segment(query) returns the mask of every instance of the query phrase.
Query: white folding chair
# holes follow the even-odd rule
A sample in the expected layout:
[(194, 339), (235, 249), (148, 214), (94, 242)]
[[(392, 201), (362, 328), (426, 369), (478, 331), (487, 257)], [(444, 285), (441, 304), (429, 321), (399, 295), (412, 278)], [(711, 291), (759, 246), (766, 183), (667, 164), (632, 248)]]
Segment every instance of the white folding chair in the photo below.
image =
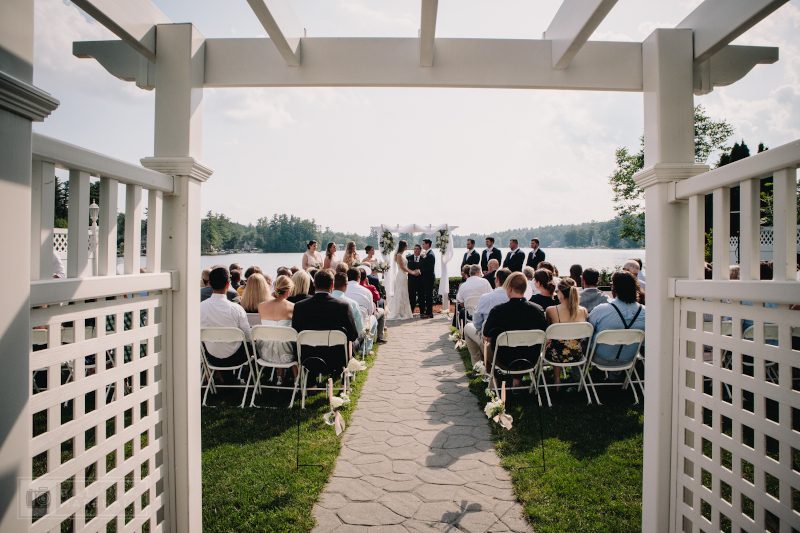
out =
[(293, 391), (289, 405), (290, 409), (293, 404), (300, 380), (300, 374), (299, 369), (292, 386), (276, 385), (261, 385), (261, 376), (265, 368), (271, 368), (274, 374), (275, 369), (291, 369), (299, 366), (297, 360), (287, 363), (268, 362), (259, 356), (259, 341), (268, 342), (297, 343), (297, 333), (292, 327), (257, 325), (251, 329), (251, 337), (253, 345), (254, 363), (256, 370), (256, 375), (254, 383), (254, 389), (251, 398), (250, 407), (256, 407), (255, 402), (256, 394), (261, 394), (261, 388), (267, 388)]
[[(537, 387), (543, 386), (549, 407), (553, 405), (548, 391), (550, 387), (573, 386), (571, 383), (547, 384), (544, 372), (545, 367), (558, 368), (576, 368), (579, 374), (579, 389), (586, 387), (584, 369), (587, 360), (586, 350), (582, 350), (582, 356), (578, 361), (562, 362), (552, 361), (547, 356), (547, 347), (550, 341), (563, 341), (574, 340), (588, 344), (593, 334), (593, 326), (587, 322), (578, 322), (574, 323), (562, 323), (550, 324), (545, 333), (545, 341), (539, 361), (537, 376)], [(586, 392), (588, 403), (591, 403), (591, 397), (587, 387)], [(541, 406), (541, 394), (538, 399)]]
[[(507, 390), (517, 390), (526, 388), (531, 392), (535, 389), (538, 397), (539, 392), (537, 387), (535, 374), (538, 366), (545, 338), (545, 332), (541, 330), (518, 330), (504, 332), (496, 337), (494, 353), (490, 374), (492, 385), (496, 394), (500, 395), (498, 384), (497, 375), (508, 376), (519, 376), (528, 375), (531, 380), (530, 386), (516, 386), (507, 387)], [(498, 365), (498, 353), (501, 348), (530, 348), (526, 352), (527, 357), (517, 359), (506, 365)]]
[[(587, 382), (593, 393), (597, 404), (601, 406), (596, 387), (603, 385), (620, 385), (616, 383), (607, 383), (595, 384), (590, 373), (592, 367), (604, 372), (625, 372), (625, 379), (621, 385), (623, 389), (630, 386), (634, 395), (636, 405), (640, 402), (636, 390), (635, 383), (642, 381), (636, 372), (636, 382), (632, 381), (632, 375), (635, 371), (639, 351), (645, 335), (644, 331), (636, 329), (614, 329), (599, 332), (592, 342), (584, 372)], [(611, 363), (600, 362), (594, 359), (596, 351), (598, 345), (616, 346), (620, 354), (622, 349), (628, 346), (635, 346), (634, 356), (627, 360), (619, 360), (619, 362)]]
[[(221, 388), (245, 388), (240, 406), (244, 407), (251, 380), (254, 375), (250, 345), (243, 331), (234, 327), (208, 327), (201, 329), (201, 347), (202, 363), (205, 369), (205, 376), (201, 380), (206, 382), (206, 388), (203, 398), (202, 406), (206, 406), (207, 398), (210, 388), (214, 393)], [(246, 362), (230, 366), (223, 366), (213, 365), (209, 363), (204, 342), (224, 342), (229, 343), (242, 342), (246, 353)], [(248, 371), (248, 375), (244, 386), (240, 383), (232, 384), (217, 384), (214, 379), (214, 371), (239, 371), (246, 367)]]
[[(342, 390), (346, 393), (349, 386), (349, 377), (346, 369), (350, 360), (350, 344), (344, 332), (337, 330), (306, 330), (297, 334), (297, 353), (300, 370), (301, 404), (303, 410), (308, 391), (325, 391), (327, 386), (309, 387), (307, 382), (311, 371), (305, 366), (314, 360), (322, 360), (318, 356), (303, 356), (303, 349), (313, 348), (330, 348), (341, 347), (344, 353), (341, 359), (342, 379), (343, 383)], [(326, 360), (324, 365), (328, 365), (330, 361)]]

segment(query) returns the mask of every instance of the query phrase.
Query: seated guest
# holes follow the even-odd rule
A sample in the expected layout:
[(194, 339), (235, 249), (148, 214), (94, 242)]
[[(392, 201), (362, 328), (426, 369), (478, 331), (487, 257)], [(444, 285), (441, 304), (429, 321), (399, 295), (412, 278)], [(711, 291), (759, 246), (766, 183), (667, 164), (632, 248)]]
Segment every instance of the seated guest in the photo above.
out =
[(234, 270), (237, 270), (242, 271), (242, 269), (240, 265), (236, 262), (233, 263), (232, 262), (228, 268), (230, 273), (231, 272)]
[(570, 268), (570, 278), (572, 278), (575, 283), (577, 287), (581, 287), (582, 281), (581, 277), (583, 272), (583, 267), (579, 264), (573, 264)]
[[(349, 342), (354, 342), (358, 337), (359, 333), (356, 326), (354, 317), (349, 305), (343, 301), (335, 299), (330, 294), (333, 289), (333, 271), (322, 269), (315, 275), (314, 282), (317, 291), (314, 296), (297, 303), (294, 308), (292, 320), (292, 327), (299, 333), (306, 330), (336, 330), (344, 332)], [(314, 373), (335, 376), (339, 374), (346, 363), (340, 348), (316, 347), (303, 347), (303, 364)]]
[(369, 290), (372, 295), (373, 301), (377, 306), (381, 299), (380, 293), (376, 287), (372, 284), (366, 271), (364, 268), (359, 268), (360, 276), (360, 285)]
[(310, 269), (308, 272), (311, 282), (310, 280), (309, 291), (309, 296), (313, 296), (314, 293), (315, 295), (315, 289), (313, 280), (319, 270), (320, 269)]
[(379, 344), (385, 343), (384, 335), (385, 325), (385, 314), (384, 310), (376, 307), (374, 302), (372, 293), (360, 285), (360, 271), (356, 268), (351, 268), (347, 270), (347, 287), (345, 292), (348, 297), (356, 301), (364, 313), (366, 317), (374, 318), (376, 322), (377, 332), (376, 330), (377, 340)]
[[(578, 288), (572, 278), (563, 278), (557, 288), (560, 303), (548, 307), (546, 311), (547, 322), (551, 324), (585, 322), (588, 314), (587, 310), (579, 305)], [(580, 362), (589, 346), (584, 346), (579, 340), (571, 339), (569, 340), (551, 340), (546, 347), (547, 358), (551, 361), (561, 363)], [(556, 367), (554, 371), (554, 380), (556, 384), (560, 384), (561, 369)]]
[[(601, 304), (594, 308), (588, 317), (588, 321), (594, 326), (594, 336), (602, 331), (612, 329), (645, 329), (645, 307), (637, 302), (638, 292), (638, 281), (631, 273), (624, 271), (618, 271), (612, 275), (612, 293), (613, 299), (608, 303)], [(598, 362), (609, 365), (618, 364), (623, 365), (631, 361), (636, 355), (636, 350), (631, 346), (620, 347), (608, 345), (598, 345), (595, 352), (594, 359)]]
[(289, 277), (290, 279), (293, 275), (293, 274), (289, 268), (285, 267), (279, 267), (276, 272), (276, 275), (279, 276), (283, 275)]
[[(493, 289), (496, 288), (495, 276), (500, 264), (498, 260), (494, 259), (488, 260), (488, 269), (487, 273), (483, 276), (490, 284)], [(499, 284), (502, 285), (502, 283)]]
[[(210, 298), (214, 291), (211, 285), (210, 280), (210, 272), (216, 269), (220, 268), (225, 269), (227, 274), (227, 269), (223, 266), (213, 266), (209, 271), (209, 284), (201, 289), (200, 299), (202, 303), (203, 302)], [(237, 291), (234, 290), (229, 286), (227, 290), (226, 296), (229, 301), (236, 303), (240, 303), (240, 296)]]
[(306, 271), (298, 270), (291, 278), (294, 286), (292, 292), (288, 300), (293, 303), (297, 303), (308, 298), (310, 294), (311, 277)]
[(300, 268), (296, 266), (292, 266), (290, 269), (290, 271), (292, 274), (293, 276), (298, 270), (299, 272)]
[(546, 310), (548, 308), (558, 303), (554, 297), (556, 287), (554, 282), (552, 273), (544, 268), (538, 268), (534, 274), (534, 279), (535, 293), (530, 299), (530, 301), (536, 303)]
[[(333, 290), (331, 294), (332, 297), (346, 302), (350, 307), (359, 336), (356, 343), (359, 344), (363, 342), (365, 329), (371, 328), (371, 324), (370, 317), (365, 315), (357, 302), (345, 294), (348, 284), (348, 278), (344, 273), (338, 272), (334, 276), (334, 281)], [(367, 349), (371, 350), (371, 344)]]
[(201, 274), (201, 288), (207, 287), (210, 286), (209, 274), (210, 274), (211, 269), (209, 268), (204, 268)]
[(528, 266), (524, 266), (522, 272), (528, 281), (528, 288), (525, 294), (526, 299), (530, 300), (535, 292), (534, 287), (534, 280), (535, 268)]
[(462, 283), (468, 279), (470, 275), (469, 274), (471, 265), (467, 264), (461, 268), (461, 271)]
[(547, 270), (551, 272), (553, 276), (553, 280), (554, 286), (557, 286), (560, 281), (558, 270), (553, 264), (547, 261), (541, 261), (538, 268), (542, 268)]
[(475, 313), (473, 315), (473, 321), (467, 324), (464, 329), (465, 339), (471, 358), (473, 364), (483, 361), (483, 348), (482, 329), (487, 316), (495, 306), (508, 301), (508, 296), (503, 286), (508, 277), (512, 273), (507, 269), (500, 269), (496, 271), (496, 281), (498, 285), (492, 292), (482, 295), (479, 300)]
[(476, 264), (468, 265), (469, 271), (469, 278), (459, 286), (456, 296), (457, 317), (464, 322), (466, 313), (465, 304), (469, 298), (479, 297), (493, 290), (488, 281), (483, 278), (480, 265)]
[[(243, 331), (249, 340), (250, 334), (250, 327), (244, 308), (237, 304), (230, 301), (226, 296), (230, 288), (230, 279), (227, 267), (219, 266), (212, 269), (209, 276), (212, 292), (211, 296), (200, 304), (200, 319), (202, 328), (211, 327), (236, 327)], [(245, 346), (242, 342), (208, 342), (204, 343), (208, 361), (212, 366), (233, 367), (243, 364), (247, 361), (247, 354)]]
[[(496, 306), (490, 311), (483, 328), (483, 335), (484, 341), (490, 344), (485, 365), (488, 371), (491, 367), (493, 357), (494, 343), (499, 335), (504, 332), (519, 330), (540, 330), (544, 331), (547, 327), (547, 321), (543, 310), (540, 306), (525, 299), (524, 293), (528, 284), (527, 280), (523, 274), (518, 271), (509, 275), (503, 286), (509, 300)], [(538, 359), (538, 351), (533, 352), (528, 346), (518, 348), (505, 348), (498, 351), (498, 363), (505, 368), (512, 368), (516, 360), (525, 359), (535, 364)], [(519, 386), (519, 379), (514, 379), (513, 386)]]
[(262, 269), (258, 266), (254, 265), (250, 267), (244, 271), (244, 279), (237, 289), (236, 289), (240, 297), (243, 294), (244, 288), (246, 285), (247, 279), (255, 273), (262, 273)]
[[(624, 264), (622, 270), (629, 272), (638, 279), (641, 269), (641, 265), (638, 260), (634, 259), (628, 259)], [(639, 285), (640, 289), (645, 290), (645, 283), (639, 280)]]
[(597, 287), (599, 282), (600, 274), (596, 269), (589, 267), (583, 271), (581, 278), (583, 289), (580, 294), (580, 305), (585, 308), (590, 313), (597, 305), (608, 302), (608, 298)]
[(269, 298), (269, 287), (265, 278), (261, 273), (254, 273), (249, 277), (241, 298), (241, 304), (247, 313), (258, 313), (259, 305)]
[(338, 263), (335, 268), (333, 268), (334, 272), (337, 273), (342, 273), (346, 275), (349, 268), (350, 268), (346, 263), (342, 261), (342, 262)]
[[(291, 327), (294, 304), (288, 301), (293, 285), (291, 278), (283, 275), (276, 279), (271, 297), (257, 305), (262, 325), (270, 326)], [(292, 342), (270, 341), (259, 341), (257, 348), (257, 355), (265, 361), (273, 363), (286, 364), (296, 360), (296, 348)], [(284, 368), (276, 369), (277, 378), (276, 385), (281, 386), (284, 374)], [(297, 375), (297, 368), (293, 367), (295, 378)]]
[(238, 291), (239, 286), (241, 282), (241, 270), (231, 270), (230, 272), (231, 284), (231, 288)]

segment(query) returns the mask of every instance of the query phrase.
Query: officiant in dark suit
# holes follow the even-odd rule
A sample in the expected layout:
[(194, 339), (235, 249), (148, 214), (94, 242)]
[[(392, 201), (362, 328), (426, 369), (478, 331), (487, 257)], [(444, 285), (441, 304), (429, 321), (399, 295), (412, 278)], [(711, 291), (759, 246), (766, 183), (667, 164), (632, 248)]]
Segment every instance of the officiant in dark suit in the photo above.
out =
[(477, 251), (474, 249), (475, 245), (475, 239), (467, 239), (466, 248), (467, 246), (467, 252), (464, 253), (460, 269), (464, 270), (463, 269), (465, 265), (480, 264), (480, 257)]
[[(422, 294), (421, 289), (421, 276), (416, 276), (408, 275), (408, 292), (412, 315), (416, 306), (419, 305), (421, 314), (423, 310), (423, 303), (421, 299)], [(413, 253), (406, 256), (409, 270), (413, 271), (422, 269), (422, 260), (421, 253), (422, 249), (420, 245), (416, 243)]]
[(510, 239), (509, 244), (510, 251), (507, 254), (502, 266), (503, 268), (507, 268), (513, 272), (521, 272), (524, 265), (525, 255), (519, 247), (518, 240), (516, 239)]
[(490, 259), (496, 259), (498, 263), (502, 262), (502, 254), (500, 250), (494, 247), (495, 239), (492, 237), (487, 237), (485, 241), (486, 249), (482, 252), (481, 257), (481, 267), (484, 272), (487, 272), (489, 270), (488, 263)]
[(545, 261), (545, 253), (539, 246), (539, 239), (534, 237), (531, 241), (531, 251), (528, 253), (526, 265), (531, 267), (537, 269), (540, 262)]
[(433, 290), (435, 279), (435, 256), (431, 248), (433, 242), (429, 239), (423, 239), (421, 259), (421, 271), (420, 282), (421, 286), (420, 311), (420, 318), (433, 318)]

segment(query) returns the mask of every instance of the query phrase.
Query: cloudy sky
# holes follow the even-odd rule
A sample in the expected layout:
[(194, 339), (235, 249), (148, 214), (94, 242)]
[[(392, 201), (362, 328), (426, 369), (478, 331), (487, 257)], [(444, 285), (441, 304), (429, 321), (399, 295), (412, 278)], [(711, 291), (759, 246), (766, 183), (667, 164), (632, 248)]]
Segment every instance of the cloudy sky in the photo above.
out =
[[(205, 92), (203, 163), (216, 171), (203, 190), (203, 210), (219, 211), (242, 223), (284, 212), (306, 217), (337, 230), (365, 233), (372, 224), (447, 223), (460, 226), (460, 232), (490, 232), (509, 228), (603, 220), (613, 217), (608, 177), (613, 168), (613, 150), (619, 146), (636, 146), (643, 127), (641, 94), (618, 93), (448, 89), (318, 88), (284, 88), (280, 89), (212, 89)], [(61, 100), (60, 108), (35, 130), (131, 162), (152, 154), (154, 94), (109, 76), (95, 61), (72, 57), (71, 41), (115, 38), (65, 0), (36, 0), (35, 83)], [(800, 137), (800, 0), (792, 0), (735, 42), (780, 47), (780, 62), (757, 67), (741, 82), (695, 99), (715, 118), (726, 118), (752, 148), (761, 142), (773, 147)], [(293, 0), (296, 14), (311, 36), (417, 36), (420, 2), (408, 0)], [(436, 37), (540, 38), (561, 3), (557, 0), (440, 0)], [(174, 22), (193, 22), (205, 37), (251, 37), (265, 34), (244, 0), (154, 0)], [(655, 27), (675, 27), (700, 0), (620, 0), (592, 39), (642, 41)]]

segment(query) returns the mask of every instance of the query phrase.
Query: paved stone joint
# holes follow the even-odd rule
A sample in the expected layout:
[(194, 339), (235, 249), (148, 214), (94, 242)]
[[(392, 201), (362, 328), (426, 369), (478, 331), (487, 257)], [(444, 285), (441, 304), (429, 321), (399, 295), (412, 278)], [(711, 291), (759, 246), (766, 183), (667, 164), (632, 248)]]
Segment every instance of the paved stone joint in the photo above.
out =
[(513, 494), (509, 475), (501, 466), (490, 439), (490, 431), (482, 408), (469, 390), (460, 357), (447, 339), (448, 329), (444, 319), (395, 322), (364, 387), (358, 405), (343, 439), (343, 446), (333, 474), (314, 510), (318, 533), (333, 531), (383, 531), (387, 532), (450, 531), (480, 532), (531, 531)]

